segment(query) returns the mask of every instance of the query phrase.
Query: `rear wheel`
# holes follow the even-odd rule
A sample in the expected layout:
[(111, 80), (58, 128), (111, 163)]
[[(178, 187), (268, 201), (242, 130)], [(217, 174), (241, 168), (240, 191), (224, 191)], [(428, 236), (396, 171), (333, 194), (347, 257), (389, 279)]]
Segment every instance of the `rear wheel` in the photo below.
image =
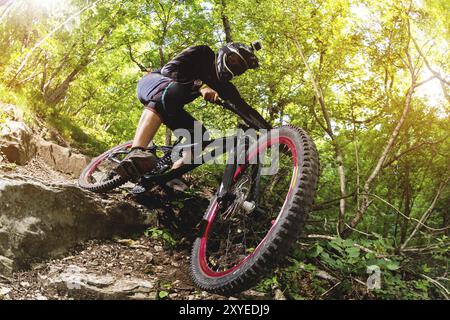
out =
[(314, 143), (303, 130), (290, 126), (283, 126), (260, 138), (257, 145), (251, 146), (247, 159), (250, 164), (257, 158), (264, 162), (264, 155), (274, 155), (277, 149), (280, 155), (275, 158), (279, 167), (270, 174), (261, 175), (257, 186), (255, 186), (255, 171), (258, 165), (239, 165), (233, 177), (233, 185), (230, 191), (232, 200), (227, 203), (219, 202), (217, 198), (213, 198), (204, 218), (204, 229), (193, 245), (191, 264), (191, 271), (194, 282), (202, 289), (210, 292), (227, 295), (245, 290), (254, 285), (286, 256), (297, 238), (313, 202), (319, 175), (319, 159)]
[(132, 141), (128, 141), (120, 145), (116, 146), (93, 159), (90, 163), (82, 172), (78, 181), (80, 187), (87, 190), (100, 193), (108, 191), (118, 187), (129, 181), (129, 178), (122, 177), (115, 172), (115, 169), (121, 161), (128, 153), (132, 145)]

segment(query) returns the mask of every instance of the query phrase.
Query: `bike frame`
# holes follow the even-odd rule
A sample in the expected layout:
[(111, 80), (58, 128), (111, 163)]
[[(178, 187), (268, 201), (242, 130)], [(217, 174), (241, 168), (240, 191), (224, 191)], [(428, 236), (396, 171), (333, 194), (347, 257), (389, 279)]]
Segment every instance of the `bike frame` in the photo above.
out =
[[(155, 184), (162, 184), (193, 170), (205, 163), (207, 163), (202, 160), (206, 158), (211, 159), (220, 156), (226, 153), (228, 154), (228, 161), (223, 174), (222, 182), (218, 190), (217, 195), (220, 198), (224, 197), (227, 193), (233, 182), (233, 173), (236, 171), (238, 164), (237, 160), (239, 156), (243, 157), (247, 156), (247, 149), (244, 155), (237, 155), (239, 136), (237, 134), (204, 141), (200, 143), (186, 144), (176, 144), (172, 146), (167, 146), (155, 147), (170, 150), (173, 153), (178, 153), (184, 150), (192, 149), (195, 150), (201, 149), (199, 154), (195, 154), (191, 164), (185, 164), (179, 168), (169, 172), (163, 173), (159, 175), (144, 175), (141, 179), (141, 183), (145, 186)], [(205, 152), (205, 150), (210, 146), (214, 146), (213, 150)]]
[[(227, 164), (224, 171), (222, 181), (216, 195), (219, 200), (226, 198), (233, 183), (233, 174), (236, 172), (238, 164), (245, 164), (248, 154), (247, 144), (243, 154), (238, 154), (241, 149), (238, 147), (245, 135), (241, 135), (239, 130), (238, 134), (190, 144), (181, 143), (182, 136), (171, 146), (157, 146), (154, 144), (146, 149), (151, 152), (159, 149), (167, 155), (167, 152), (173, 153), (176, 152), (180, 154), (184, 150), (190, 149), (196, 151), (200, 149), (199, 153), (194, 155), (192, 163), (183, 165), (175, 170), (154, 175), (146, 174), (140, 177), (140, 184), (145, 187), (148, 187), (155, 184), (163, 184), (184, 174), (204, 164), (203, 159), (205, 158), (212, 159), (227, 153), (228, 157)], [(245, 117), (232, 103), (225, 101), (220, 101), (216, 103), (236, 113), (242, 119), (246, 119), (247, 124), (254, 128), (258, 128), (257, 124), (253, 122), (251, 118)], [(254, 182), (250, 191), (251, 197), (258, 199), (257, 195), (261, 169), (261, 164), (258, 163), (256, 169), (252, 173), (252, 179)], [(120, 160), (115, 160), (115, 155), (128, 153), (129, 151), (121, 150), (110, 154), (109, 159), (120, 164)], [(238, 129), (248, 130), (250, 127), (242, 124), (238, 124)], [(210, 146), (214, 146), (215, 148), (207, 154), (203, 152)], [(221, 148), (216, 147), (221, 146)]]
[[(216, 194), (219, 200), (225, 198), (228, 194), (233, 182), (233, 175), (237, 168), (238, 164), (238, 156), (241, 159), (246, 159), (249, 148), (245, 148), (245, 154), (238, 154), (238, 143), (241, 137), (237, 134), (229, 136), (200, 142), (191, 144), (181, 144), (179, 139), (173, 146), (162, 146), (158, 148), (166, 148), (175, 152), (180, 152), (188, 149), (201, 150), (200, 154), (195, 156), (191, 164), (185, 164), (179, 168), (169, 172), (158, 175), (144, 175), (141, 179), (141, 183), (145, 186), (151, 185), (155, 183), (161, 184), (181, 176), (186, 173), (193, 170), (205, 163), (201, 160), (207, 157), (210, 159), (228, 153), (228, 159), (223, 176), (221, 184)], [(231, 103), (227, 101), (220, 101), (216, 103), (237, 114), (242, 119), (246, 119), (247, 124), (254, 128), (258, 128), (258, 125), (244, 115)], [(257, 169), (253, 176), (255, 180), (254, 187), (251, 192), (256, 195), (260, 177), (261, 165), (257, 163)], [(218, 150), (216, 148), (206, 154), (202, 153), (211, 145), (216, 146), (223, 146)], [(238, 129), (249, 129), (250, 127), (239, 123)]]

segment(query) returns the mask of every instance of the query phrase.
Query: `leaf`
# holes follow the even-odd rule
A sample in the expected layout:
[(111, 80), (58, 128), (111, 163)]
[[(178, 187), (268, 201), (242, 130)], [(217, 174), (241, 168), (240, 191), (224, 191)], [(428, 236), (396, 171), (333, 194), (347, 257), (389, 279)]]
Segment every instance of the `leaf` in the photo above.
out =
[(348, 248), (349, 247), (353, 247), (354, 243), (352, 240), (348, 239), (347, 239), (343, 241), (343, 246)]
[(387, 262), (386, 267), (387, 269), (392, 271), (397, 270), (400, 268), (399, 264), (396, 262), (392, 261), (388, 263)]
[(359, 257), (360, 253), (360, 249), (357, 247), (348, 247), (350, 248), (346, 248), (346, 250), (345, 250), (348, 255), (348, 257), (353, 258)]
[(323, 251), (323, 249), (320, 245), (316, 245), (310, 255), (312, 256), (310, 257), (316, 257), (320, 255)]
[(330, 255), (326, 252), (324, 252), (320, 254), (321, 258), (326, 264), (334, 266), (336, 262), (335, 261), (334, 259), (330, 257)]
[(340, 253), (344, 252), (343, 251), (342, 246), (341, 248), (341, 243), (334, 240), (329, 242), (329, 246), (331, 247)]
[(160, 291), (158, 295), (160, 299), (163, 299), (169, 295), (170, 294), (166, 291)]

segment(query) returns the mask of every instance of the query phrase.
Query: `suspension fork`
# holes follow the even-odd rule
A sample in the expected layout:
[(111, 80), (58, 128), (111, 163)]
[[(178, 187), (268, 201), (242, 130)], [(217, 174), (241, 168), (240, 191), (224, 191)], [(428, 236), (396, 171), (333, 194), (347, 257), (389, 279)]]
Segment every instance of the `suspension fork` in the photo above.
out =
[(224, 199), (229, 197), (230, 195), (229, 191), (233, 183), (233, 176), (237, 169), (237, 158), (236, 145), (234, 148), (230, 150), (228, 155), (227, 164), (224, 171), (222, 179), (222, 181), (217, 192), (217, 198), (219, 201), (224, 200)]
[[(250, 147), (250, 146), (257, 141), (249, 141), (248, 136), (241, 136), (238, 134), (235, 141), (236, 143), (233, 148), (229, 151), (228, 160), (225, 170), (223, 175), (222, 182), (217, 192), (217, 198), (220, 200), (226, 198), (230, 196), (229, 191), (233, 183), (234, 174), (238, 168), (239, 164), (243, 164), (248, 165), (246, 161)], [(259, 184), (261, 172), (261, 164), (258, 162), (256, 167), (253, 171), (251, 176), (252, 182), (249, 198), (249, 200), (253, 200), (256, 205), (259, 197)], [(243, 143), (245, 149), (241, 150), (238, 147), (239, 143)]]

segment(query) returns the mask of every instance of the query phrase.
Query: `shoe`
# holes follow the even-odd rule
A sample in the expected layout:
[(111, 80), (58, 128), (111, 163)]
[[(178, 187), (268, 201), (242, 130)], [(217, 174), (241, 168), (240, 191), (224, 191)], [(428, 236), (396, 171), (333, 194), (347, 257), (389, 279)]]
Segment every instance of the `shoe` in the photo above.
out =
[(124, 158), (115, 170), (120, 176), (125, 177), (138, 177), (154, 169), (158, 160), (156, 156), (151, 153), (141, 149), (132, 149), (128, 155)]

